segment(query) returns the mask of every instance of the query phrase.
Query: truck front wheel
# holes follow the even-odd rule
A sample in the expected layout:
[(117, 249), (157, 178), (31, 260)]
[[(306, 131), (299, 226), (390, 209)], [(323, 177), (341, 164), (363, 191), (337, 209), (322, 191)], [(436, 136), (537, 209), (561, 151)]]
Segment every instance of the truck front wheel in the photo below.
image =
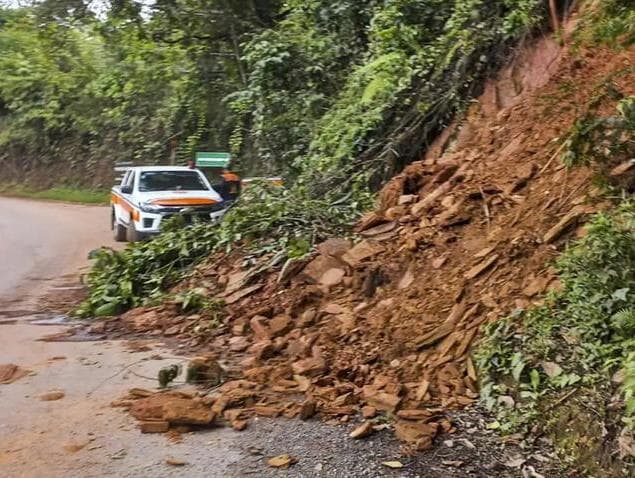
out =
[(117, 220), (116, 215), (113, 208), (111, 216), (112, 220), (111, 227), (113, 231), (114, 240), (118, 242), (124, 242), (126, 239), (126, 228), (120, 224)]
[(142, 235), (136, 230), (134, 223), (135, 222), (131, 219), (129, 224), (126, 230), (126, 238), (128, 242), (136, 242), (141, 240), (142, 239)]

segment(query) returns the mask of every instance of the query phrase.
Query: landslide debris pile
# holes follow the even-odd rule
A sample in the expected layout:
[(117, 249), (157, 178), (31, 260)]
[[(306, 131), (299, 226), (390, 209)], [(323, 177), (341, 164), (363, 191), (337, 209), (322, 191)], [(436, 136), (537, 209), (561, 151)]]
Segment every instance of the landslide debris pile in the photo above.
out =
[[(585, 105), (593, 100), (611, 109), (615, 103), (601, 94), (607, 83), (625, 94), (635, 94), (634, 47), (619, 53), (599, 48), (570, 55), (545, 39), (492, 82), (461, 125), (452, 126), (422, 160), (412, 164), (382, 190), (379, 209), (358, 223), (359, 243), (335, 238), (320, 244), (312, 258), (272, 269), (263, 267), (271, 257), (217, 254), (199, 268), (182, 288), (201, 287), (226, 304), (226, 315), (219, 327), (202, 336), (199, 332), (206, 320), (201, 314), (186, 316), (173, 305), (134, 310), (104, 325), (105, 331), (125, 327), (129, 330), (179, 337), (184, 344), (210, 352), (227, 367), (227, 381), (204, 398), (196, 397), (208, 425), (222, 415), (237, 429), (243, 429), (251, 415), (310, 418), (316, 412), (326, 419), (345, 423), (360, 413), (367, 421), (383, 413), (394, 419), (395, 435), (420, 450), (429, 447), (439, 433), (453, 431), (445, 411), (470, 405), (478, 398), (477, 374), (469, 352), (479, 334), (479, 327), (539, 301), (546, 290), (559, 287), (549, 264), (570, 235), (584, 233), (579, 227), (585, 216), (604, 207), (590, 181), (593, 172), (587, 168), (566, 169), (559, 160), (561, 142)], [(369, 434), (376, 424), (368, 422), (355, 435)], [(159, 393), (160, 401), (178, 392)]]

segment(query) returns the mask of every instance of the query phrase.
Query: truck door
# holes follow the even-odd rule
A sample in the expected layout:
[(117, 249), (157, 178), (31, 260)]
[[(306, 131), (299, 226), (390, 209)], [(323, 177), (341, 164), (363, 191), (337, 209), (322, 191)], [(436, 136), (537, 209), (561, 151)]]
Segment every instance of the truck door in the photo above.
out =
[(132, 212), (132, 195), (134, 184), (135, 173), (133, 170), (129, 170), (124, 174), (119, 187), (115, 189), (120, 197), (114, 205), (115, 213), (119, 223), (125, 225), (129, 224)]

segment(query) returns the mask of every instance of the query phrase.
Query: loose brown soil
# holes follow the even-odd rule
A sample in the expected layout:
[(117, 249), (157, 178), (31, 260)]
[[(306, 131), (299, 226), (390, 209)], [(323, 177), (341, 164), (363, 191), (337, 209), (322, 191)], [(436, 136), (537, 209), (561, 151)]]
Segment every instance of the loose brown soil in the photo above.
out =
[[(332, 423), (345, 423), (361, 413), (373, 423), (357, 433), (367, 435), (381, 427), (387, 416), (396, 436), (415, 450), (428, 449), (439, 434), (452, 434), (455, 428), (447, 413), (474, 404), (478, 397), (477, 374), (470, 353), (482, 325), (537, 303), (548, 289), (560, 286), (549, 265), (568, 241), (585, 233), (581, 226), (588, 215), (609, 206), (592, 183), (595, 172), (583, 167), (568, 170), (559, 162), (560, 145), (575, 121), (609, 81), (626, 95), (635, 94), (635, 47), (620, 52), (599, 48), (573, 52), (561, 51), (546, 40), (490, 84), (480, 102), (471, 108), (465, 120), (442, 137), (423, 160), (413, 163), (383, 189), (378, 209), (361, 220), (357, 228), (362, 240), (355, 245), (336, 239), (321, 245), (311, 259), (291, 267), (261, 270), (269, 256), (245, 261), (241, 254), (211, 256), (181, 288), (200, 287), (227, 303), (221, 325), (216, 327), (209, 313), (184, 315), (173, 305), (135, 310), (98, 326), (102, 332), (161, 335), (216, 357), (227, 368), (227, 379), (205, 402), (215, 415), (239, 427), (249, 417), (309, 417), (316, 413)], [(615, 108), (615, 99), (600, 99), (600, 111), (609, 114)]]

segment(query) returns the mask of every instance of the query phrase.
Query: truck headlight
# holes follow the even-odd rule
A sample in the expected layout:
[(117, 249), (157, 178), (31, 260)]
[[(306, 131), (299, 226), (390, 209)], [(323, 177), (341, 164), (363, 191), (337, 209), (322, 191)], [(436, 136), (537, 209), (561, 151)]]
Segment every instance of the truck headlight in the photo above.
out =
[(140, 204), (140, 209), (144, 212), (153, 213), (157, 213), (160, 211), (161, 207), (157, 205), (150, 202), (145, 202)]

